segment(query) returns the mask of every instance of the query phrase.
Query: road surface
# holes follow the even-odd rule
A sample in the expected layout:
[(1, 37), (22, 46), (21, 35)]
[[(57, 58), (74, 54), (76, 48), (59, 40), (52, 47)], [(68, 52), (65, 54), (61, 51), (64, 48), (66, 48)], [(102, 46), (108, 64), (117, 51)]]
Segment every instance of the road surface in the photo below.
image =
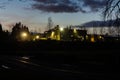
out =
[(12, 56), (0, 55), (0, 70), (1, 78), (5, 78), (14, 79), (14, 78), (21, 79), (38, 79), (38, 78), (43, 80), (47, 79), (48, 80), (76, 80), (80, 79), (95, 80), (108, 80), (112, 78), (113, 77), (117, 76), (117, 74), (115, 75), (112, 74), (112, 67), (109, 65), (103, 64), (105, 63), (95, 62), (93, 59), (92, 61), (86, 60), (82, 60), (78, 62), (74, 63), (76, 62), (67, 61), (67, 59), (66, 59), (62, 61), (62, 58), (61, 60), (53, 59), (47, 59), (40, 57), (42, 59), (38, 59), (38, 57), (33, 56)]

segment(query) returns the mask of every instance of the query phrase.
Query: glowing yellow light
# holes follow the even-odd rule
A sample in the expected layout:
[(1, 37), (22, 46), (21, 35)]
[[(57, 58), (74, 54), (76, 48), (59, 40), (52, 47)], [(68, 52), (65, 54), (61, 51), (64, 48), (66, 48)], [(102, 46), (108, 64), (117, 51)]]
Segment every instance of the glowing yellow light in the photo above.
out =
[(21, 38), (22, 36), (23, 38), (27, 37), (27, 33), (26, 32), (22, 32), (21, 34)]
[(78, 30), (74, 29), (74, 33), (77, 33), (77, 31)]
[(100, 40), (102, 37), (103, 36), (99, 36)]
[(39, 38), (42, 40), (47, 40), (47, 38)]
[(53, 39), (54, 37), (55, 32), (52, 32), (50, 37)]
[(61, 27), (60, 30), (61, 31), (65, 30)]
[(99, 38), (97, 39), (104, 40), (104, 37), (100, 36), (97, 37)]
[(37, 34), (36, 39), (39, 39), (41, 37), (38, 35)]
[(91, 42), (95, 42), (95, 41), (94, 37), (91, 37)]

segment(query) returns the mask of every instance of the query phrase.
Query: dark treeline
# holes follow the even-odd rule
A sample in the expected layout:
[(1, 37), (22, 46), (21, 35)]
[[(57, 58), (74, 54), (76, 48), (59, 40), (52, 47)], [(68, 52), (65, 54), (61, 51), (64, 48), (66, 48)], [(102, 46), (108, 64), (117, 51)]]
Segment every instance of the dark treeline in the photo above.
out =
[[(51, 51), (86, 51), (93, 50), (91, 51), (104, 50), (111, 50), (109, 51), (114, 50), (112, 51), (116, 50), (120, 50), (119, 49), (120, 42), (119, 41), (113, 42), (112, 39), (108, 38), (108, 41), (106, 38), (106, 41), (95, 42), (93, 43), (94, 42), (81, 41), (83, 42), (79, 41), (61, 41), (51, 40), (47, 40), (43, 41), (45, 40), (33, 41), (18, 41), (19, 38), (20, 40), (20, 37), (16, 35), (18, 34), (22, 31), (25, 31), (30, 34), (28, 27), (25, 26), (20, 23), (17, 23), (13, 26), (12, 31), (10, 34), (8, 31), (3, 31), (2, 29), (2, 25), (0, 25), (0, 52), (1, 52), (0, 54), (4, 53), (4, 52), (13, 54), (16, 53), (14, 54), (25, 53), (23, 52), (31, 54), (36, 53)], [(17, 41), (16, 39), (17, 38)]]

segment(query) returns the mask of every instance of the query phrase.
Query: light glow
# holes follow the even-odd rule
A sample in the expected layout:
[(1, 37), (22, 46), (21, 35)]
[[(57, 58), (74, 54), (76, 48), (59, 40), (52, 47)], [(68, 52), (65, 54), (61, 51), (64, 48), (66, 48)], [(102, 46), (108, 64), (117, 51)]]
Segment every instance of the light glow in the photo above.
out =
[(74, 33), (77, 33), (77, 31), (78, 30), (74, 29)]
[(91, 42), (95, 42), (95, 38), (93, 37), (91, 37)]
[(38, 35), (37, 34), (36, 39), (39, 39), (41, 37)]
[(50, 39), (54, 39), (55, 32), (53, 30), (50, 37), (52, 38)]
[(27, 37), (27, 33), (26, 32), (22, 32), (21, 35), (22, 38), (26, 38)]
[(65, 30), (61, 27), (60, 30), (61, 31)]

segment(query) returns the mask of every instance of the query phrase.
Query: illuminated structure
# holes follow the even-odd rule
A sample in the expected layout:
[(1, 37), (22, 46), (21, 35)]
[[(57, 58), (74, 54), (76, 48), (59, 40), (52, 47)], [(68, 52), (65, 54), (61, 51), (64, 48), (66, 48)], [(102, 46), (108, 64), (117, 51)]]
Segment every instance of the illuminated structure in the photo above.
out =
[(54, 40), (60, 40), (60, 29), (58, 24), (55, 28), (48, 30), (50, 31), (45, 31), (45, 33), (44, 34), (47, 39)]
[(74, 29), (69, 28), (65, 28), (59, 27), (59, 25), (56, 26), (56, 27), (50, 30), (45, 32), (46, 38), (48, 38), (52, 40), (59, 40), (70, 41), (74, 41), (72, 40), (76, 41), (74, 40), (84, 41), (86, 37), (87, 33), (87, 31), (85, 30), (79, 30), (74, 28)]
[(78, 40), (76, 41), (82, 41), (86, 40), (87, 31), (85, 30), (80, 30), (75, 28), (73, 29), (69, 29), (68, 32), (70, 34), (68, 34), (70, 38), (70, 40), (74, 41)]
[(41, 33), (31, 33), (30, 37), (31, 39), (29, 40), (34, 41), (39, 41), (41, 39), (42, 35)]

